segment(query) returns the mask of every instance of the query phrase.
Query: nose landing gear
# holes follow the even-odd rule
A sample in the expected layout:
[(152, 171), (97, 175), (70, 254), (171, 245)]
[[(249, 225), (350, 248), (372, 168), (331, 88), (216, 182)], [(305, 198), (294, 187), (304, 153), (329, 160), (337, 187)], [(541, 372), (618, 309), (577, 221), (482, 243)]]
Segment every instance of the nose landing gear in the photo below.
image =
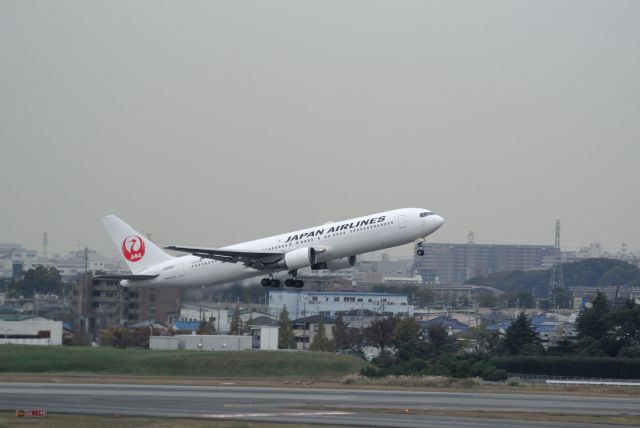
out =
[(423, 242), (421, 239), (416, 245), (416, 254), (419, 256), (424, 256), (424, 252), (425, 253), (422, 247), (423, 247)]

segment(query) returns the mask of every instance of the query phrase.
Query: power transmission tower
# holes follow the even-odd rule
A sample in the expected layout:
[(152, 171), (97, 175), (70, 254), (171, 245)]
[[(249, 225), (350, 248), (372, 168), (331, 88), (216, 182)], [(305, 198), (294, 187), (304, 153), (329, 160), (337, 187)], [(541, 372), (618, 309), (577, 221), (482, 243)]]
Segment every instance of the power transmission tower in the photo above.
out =
[(550, 278), (549, 289), (549, 299), (555, 307), (555, 293), (559, 290), (564, 290), (563, 272), (562, 265), (562, 260), (560, 246), (560, 219), (556, 220), (555, 231), (554, 257), (554, 261)]
[(473, 231), (469, 231), (467, 235), (467, 243), (470, 244), (475, 244), (475, 232)]
[(43, 238), (43, 258), (45, 259), (47, 258), (48, 240), (48, 235), (47, 231), (44, 231)]

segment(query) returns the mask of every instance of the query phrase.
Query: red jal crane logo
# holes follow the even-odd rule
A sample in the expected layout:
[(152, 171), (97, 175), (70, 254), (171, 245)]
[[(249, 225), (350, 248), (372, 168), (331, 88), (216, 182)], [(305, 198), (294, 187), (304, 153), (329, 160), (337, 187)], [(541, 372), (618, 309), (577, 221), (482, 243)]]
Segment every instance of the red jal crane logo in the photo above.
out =
[(144, 240), (139, 236), (135, 235), (131, 235), (124, 239), (122, 246), (122, 251), (123, 255), (127, 260), (132, 262), (136, 262), (142, 259), (145, 253), (145, 247)]

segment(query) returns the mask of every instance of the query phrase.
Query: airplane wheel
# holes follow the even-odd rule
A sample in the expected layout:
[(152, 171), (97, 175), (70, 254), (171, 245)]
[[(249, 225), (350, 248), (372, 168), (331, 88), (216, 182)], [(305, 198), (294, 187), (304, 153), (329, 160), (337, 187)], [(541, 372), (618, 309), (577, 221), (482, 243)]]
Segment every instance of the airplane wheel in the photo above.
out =
[(417, 250), (417, 255), (420, 256), (424, 256), (424, 250), (420, 249)]
[(263, 278), (261, 281), (261, 285), (264, 287), (269, 287), (270, 285), (270, 280), (267, 278)]
[(288, 287), (294, 287), (295, 285), (295, 283), (293, 279), (290, 278), (285, 280), (285, 286)]
[(274, 279), (270, 281), (270, 285), (271, 287), (276, 288), (280, 287), (280, 280), (276, 279)]
[(295, 280), (294, 283), (295, 283), (295, 287), (298, 288), (303, 288), (304, 284), (305, 283), (301, 280)]

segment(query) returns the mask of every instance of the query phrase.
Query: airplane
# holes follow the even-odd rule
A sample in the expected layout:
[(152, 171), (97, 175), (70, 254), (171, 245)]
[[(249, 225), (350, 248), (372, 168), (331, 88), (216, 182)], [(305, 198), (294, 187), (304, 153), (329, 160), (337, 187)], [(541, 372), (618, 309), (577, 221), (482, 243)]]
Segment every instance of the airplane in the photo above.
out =
[(189, 254), (175, 257), (169, 254), (114, 215), (105, 216), (102, 221), (132, 274), (114, 274), (98, 275), (94, 278), (120, 281), (121, 285), (127, 287), (163, 287), (168, 286), (191, 287), (220, 284), (265, 275), (261, 282), (263, 287), (280, 287), (280, 280), (273, 277), (276, 272), (288, 271), (288, 277), (284, 282), (286, 287), (302, 288), (304, 284), (297, 276), (298, 270), (303, 268), (337, 270), (354, 266), (357, 255), (410, 243), (417, 241), (416, 251), (419, 256), (425, 255), (422, 245), (426, 237), (433, 233), (444, 224), (443, 218), (429, 210), (418, 208), (402, 208), (322, 225), (219, 248), (214, 248), (178, 245), (169, 245), (164, 249)]

